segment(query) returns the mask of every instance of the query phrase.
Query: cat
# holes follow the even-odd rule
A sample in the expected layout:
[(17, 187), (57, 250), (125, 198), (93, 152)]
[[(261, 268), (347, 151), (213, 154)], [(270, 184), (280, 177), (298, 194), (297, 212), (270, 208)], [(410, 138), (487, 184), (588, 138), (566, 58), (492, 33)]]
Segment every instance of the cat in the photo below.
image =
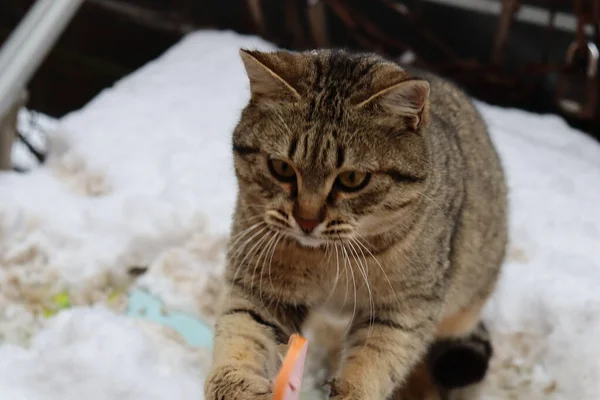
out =
[(339, 363), (328, 385), (330, 398), (338, 400), (378, 400), (410, 397), (439, 398), (441, 391), (482, 380), (492, 349), (479, 316), (497, 281), (503, 261), (507, 239), (507, 190), (501, 163), (488, 134), (485, 123), (468, 97), (453, 84), (427, 72), (409, 70), (378, 56), (337, 50), (260, 52), (241, 49), (240, 54), (250, 82), (250, 98), (233, 133), (233, 150), (238, 189), (226, 273), (229, 293), (215, 327), (213, 366), (204, 386), (207, 400), (266, 400), (272, 398), (272, 380), (280, 363), (279, 351), (293, 332), (300, 332), (308, 317), (322, 308), (348, 314), (349, 321), (341, 339)]

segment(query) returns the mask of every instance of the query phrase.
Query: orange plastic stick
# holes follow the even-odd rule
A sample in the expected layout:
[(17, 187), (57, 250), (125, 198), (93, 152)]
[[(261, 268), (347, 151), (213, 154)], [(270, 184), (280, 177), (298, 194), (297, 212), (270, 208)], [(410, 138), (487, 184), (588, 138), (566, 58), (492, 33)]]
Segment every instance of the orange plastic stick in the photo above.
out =
[(308, 347), (308, 341), (298, 334), (294, 334), (290, 337), (288, 350), (279, 372), (274, 381), (274, 393), (273, 400), (299, 400), (300, 396), (300, 389), (302, 380), (304, 365)]

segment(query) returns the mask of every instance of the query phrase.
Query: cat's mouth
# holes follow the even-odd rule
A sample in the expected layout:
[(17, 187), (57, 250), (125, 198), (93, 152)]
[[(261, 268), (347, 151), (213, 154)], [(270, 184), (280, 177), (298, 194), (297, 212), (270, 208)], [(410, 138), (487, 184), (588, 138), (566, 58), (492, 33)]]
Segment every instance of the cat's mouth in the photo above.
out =
[(291, 236), (302, 246), (312, 248), (316, 248), (324, 246), (328, 243), (328, 240), (309, 236), (292, 233), (289, 235)]
[(287, 230), (284, 234), (290, 238), (290, 239), (295, 241), (303, 247), (316, 249), (317, 248), (325, 248), (327, 245), (339, 243), (343, 243), (347, 241), (353, 241), (353, 238), (349, 235), (337, 235), (333, 236), (320, 234), (306, 234), (302, 232), (298, 232), (294, 230)]
[(352, 227), (347, 223), (338, 219), (318, 224), (310, 229), (303, 229), (297, 222), (291, 221), (287, 213), (280, 210), (274, 210), (267, 212), (265, 221), (270, 229), (281, 234), (298, 243), (300, 246), (308, 248), (317, 248), (324, 247), (330, 243), (347, 240), (352, 232)]

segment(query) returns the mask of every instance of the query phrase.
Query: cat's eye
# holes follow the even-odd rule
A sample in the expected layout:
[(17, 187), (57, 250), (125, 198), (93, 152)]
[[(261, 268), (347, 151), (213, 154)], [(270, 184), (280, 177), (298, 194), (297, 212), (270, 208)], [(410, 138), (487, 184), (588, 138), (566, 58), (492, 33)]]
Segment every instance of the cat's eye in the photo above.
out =
[(282, 160), (276, 159), (268, 159), (268, 167), (271, 173), (274, 177), (280, 181), (289, 183), (290, 182), (294, 182), (296, 178), (296, 173), (292, 166), (288, 163)]
[(336, 182), (339, 189), (348, 192), (356, 192), (361, 190), (366, 187), (369, 182), (371, 176), (372, 175), (366, 172), (356, 171), (347, 171), (342, 173), (337, 177)]

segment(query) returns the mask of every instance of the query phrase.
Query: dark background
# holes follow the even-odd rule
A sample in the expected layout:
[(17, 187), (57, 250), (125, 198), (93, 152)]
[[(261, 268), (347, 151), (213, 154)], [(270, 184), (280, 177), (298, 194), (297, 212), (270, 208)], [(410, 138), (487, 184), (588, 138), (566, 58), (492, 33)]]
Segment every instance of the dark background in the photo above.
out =
[[(305, 0), (87, 0), (31, 82), (29, 107), (56, 117), (81, 107), (101, 90), (158, 56), (191, 30), (206, 28), (229, 29), (244, 33), (259, 34), (281, 46), (292, 49), (332, 46), (380, 52), (390, 57), (399, 57), (405, 49), (411, 49), (418, 57), (418, 62), (456, 81), (474, 96), (490, 103), (527, 109), (532, 111), (560, 113), (555, 101), (556, 80), (560, 77), (568, 45), (575, 40), (575, 32), (556, 29), (551, 32), (546, 26), (514, 21), (500, 62), (492, 62), (492, 51), (500, 22), (499, 15), (482, 13), (451, 5), (446, 1), (347, 0), (323, 1), (318, 5), (326, 20), (325, 34), (316, 33), (310, 24), (311, 13)], [(0, 42), (4, 41), (32, 4), (33, 0), (1, 0), (0, 5)], [(573, 13), (574, 2), (565, 0), (519, 1), (520, 4)], [(600, 133), (598, 112), (595, 120), (567, 119), (571, 124), (594, 134)], [(394, 8), (399, 4), (407, 6), (412, 12), (408, 18)], [(259, 20), (251, 11), (253, 3), (261, 8)], [(491, 0), (470, 0), (490, 4)]]

